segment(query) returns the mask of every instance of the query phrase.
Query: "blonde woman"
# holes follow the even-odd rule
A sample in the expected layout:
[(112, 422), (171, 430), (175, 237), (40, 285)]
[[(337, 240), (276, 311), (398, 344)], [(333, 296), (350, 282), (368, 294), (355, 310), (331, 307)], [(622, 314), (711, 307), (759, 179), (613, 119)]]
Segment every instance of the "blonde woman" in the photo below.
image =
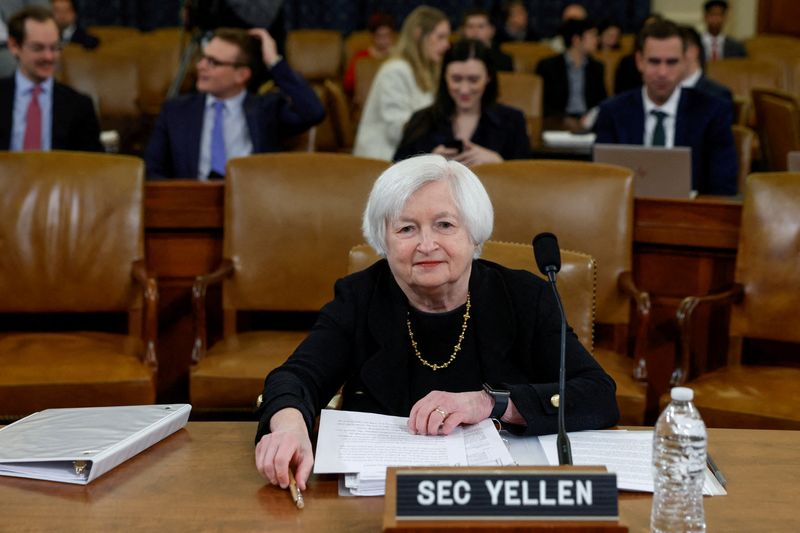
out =
[(438, 9), (422, 5), (410, 13), (403, 24), (398, 41), (389, 59), (381, 67), (375, 77), (363, 111), (355, 144), (354, 155), (391, 160), (402, 136), (403, 127), (413, 112), (431, 105), (438, 82), (441, 61), (449, 46), (450, 25), (446, 15)]

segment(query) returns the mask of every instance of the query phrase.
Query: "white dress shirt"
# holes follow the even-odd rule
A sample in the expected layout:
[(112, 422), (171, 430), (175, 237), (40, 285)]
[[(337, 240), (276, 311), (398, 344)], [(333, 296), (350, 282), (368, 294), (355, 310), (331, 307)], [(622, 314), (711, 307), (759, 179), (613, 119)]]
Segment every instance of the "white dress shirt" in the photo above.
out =
[[(243, 108), (243, 103), (247, 93), (244, 89), (237, 95), (228, 99), (218, 101), (224, 102), (223, 121), (223, 127), (226, 157), (229, 160), (235, 157), (246, 156), (252, 154), (252, 145), (249, 130)], [(214, 103), (219, 100), (211, 95), (206, 95), (205, 107), (200, 146), (200, 153), (198, 165), (198, 179), (207, 180), (211, 168), (211, 138), (214, 121)]]
[(658, 119), (650, 112), (656, 110), (665, 113), (664, 123), (665, 137), (665, 147), (670, 148), (674, 147), (675, 137), (675, 129), (677, 113), (681, 92), (681, 88), (679, 85), (673, 92), (669, 98), (663, 105), (659, 106), (652, 102), (647, 95), (646, 88), (642, 87), (642, 93), (644, 105), (645, 123), (643, 145), (648, 146), (652, 146), (652, 139), (654, 130)]

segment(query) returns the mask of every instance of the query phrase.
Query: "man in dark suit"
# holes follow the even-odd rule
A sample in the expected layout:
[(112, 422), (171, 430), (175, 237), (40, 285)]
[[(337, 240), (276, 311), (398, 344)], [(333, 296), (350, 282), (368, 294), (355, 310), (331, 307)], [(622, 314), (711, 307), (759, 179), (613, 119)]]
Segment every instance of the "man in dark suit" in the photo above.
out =
[[(148, 176), (155, 178), (222, 178), (227, 159), (258, 153), (280, 151), (284, 139), (302, 132), (323, 120), (325, 111), (313, 90), (287, 63), (278, 53), (275, 42), (265, 29), (242, 30), (221, 28), (217, 30), (206, 46), (198, 63), (197, 94), (181, 96), (164, 103), (145, 153)], [(260, 96), (248, 93), (246, 88), (257, 66), (255, 61), (262, 62), (268, 68), (280, 92)]]
[(77, 44), (86, 49), (96, 49), (100, 43), (100, 39), (89, 33), (79, 24), (77, 14), (72, 0), (52, 0), (52, 9), (55, 20), (61, 33), (62, 42)]
[(725, 100), (733, 104), (733, 96), (729, 88), (712, 80), (705, 76), (703, 69), (702, 54), (702, 45), (700, 37), (696, 30), (689, 26), (685, 26), (681, 29), (684, 31), (684, 38), (686, 42), (686, 72), (681, 86), (698, 90)]
[(52, 79), (60, 55), (61, 45), (57, 26), (49, 10), (34, 5), (17, 12), (8, 22), (8, 45), (18, 64), (15, 75), (0, 80), (0, 150), (58, 150), (103, 151), (99, 139), (99, 125), (91, 99)]
[(625, 92), (601, 104), (595, 128), (597, 143), (639, 144), (664, 147), (683, 146), (692, 147), (692, 187), (701, 194), (734, 195), (737, 191), (737, 161), (731, 127), (733, 110), (728, 102), (697, 90), (680, 88), (685, 71), (685, 42), (680, 27), (669, 21), (662, 21), (646, 26), (640, 34), (641, 49), (637, 53), (637, 65), (642, 74), (645, 87)]
[(488, 49), (490, 54), (490, 58), (494, 65), (496, 71), (513, 71), (513, 61), (512, 57), (502, 52), (494, 42), (496, 31), (495, 27), (491, 21), (490, 14), (485, 10), (478, 8), (472, 8), (465, 11), (462, 18), (462, 25), (461, 29), (462, 37), (466, 39), (473, 39), (482, 42)]
[(561, 54), (544, 59), (538, 63), (536, 73), (543, 78), (543, 113), (545, 117), (560, 115), (564, 116), (581, 117), (606, 98), (603, 64), (589, 56), (597, 49), (598, 34), (596, 26), (587, 19), (571, 19), (564, 22), (560, 31), (566, 51)]
[(746, 49), (742, 43), (724, 34), (723, 29), (727, 18), (728, 2), (724, 0), (710, 0), (704, 3), (704, 19), (707, 30), (702, 37), (704, 52), (704, 58), (706, 62), (735, 57), (746, 57)]

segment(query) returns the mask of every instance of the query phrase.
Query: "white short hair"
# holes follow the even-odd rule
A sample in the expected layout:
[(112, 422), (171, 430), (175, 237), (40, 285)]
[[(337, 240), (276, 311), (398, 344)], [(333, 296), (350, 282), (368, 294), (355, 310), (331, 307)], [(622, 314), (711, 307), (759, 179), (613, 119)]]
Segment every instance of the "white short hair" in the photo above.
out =
[(386, 256), (386, 225), (398, 217), (410, 196), (427, 183), (446, 180), (449, 184), (458, 213), (476, 247), (475, 257), (479, 256), (482, 244), (490, 237), (493, 229), (493, 208), (487, 192), (478, 178), (469, 168), (455, 161), (449, 161), (442, 156), (429, 154), (408, 158), (393, 165), (380, 175), (372, 188), (363, 217), (362, 230), (367, 242), (382, 256)]

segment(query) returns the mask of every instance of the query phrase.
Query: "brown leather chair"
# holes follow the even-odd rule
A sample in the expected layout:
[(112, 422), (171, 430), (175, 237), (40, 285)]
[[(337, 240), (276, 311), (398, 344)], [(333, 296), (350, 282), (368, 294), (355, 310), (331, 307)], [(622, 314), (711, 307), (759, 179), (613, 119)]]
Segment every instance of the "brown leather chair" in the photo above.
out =
[(753, 89), (752, 94), (757, 120), (762, 153), (768, 169), (772, 171), (785, 171), (787, 167), (787, 155), (789, 151), (800, 150), (800, 103), (790, 94), (783, 91), (772, 89)]
[(784, 80), (781, 68), (772, 62), (746, 58), (731, 58), (710, 62), (706, 67), (706, 73), (709, 78), (728, 87), (733, 93), (735, 100), (742, 100), (747, 106), (748, 115), (734, 122), (751, 127), (755, 125), (755, 115), (751, 112), (752, 106), (751, 91), (755, 88), (767, 88), (782, 89)]
[[(196, 408), (248, 409), (262, 390), (265, 375), (283, 362), (306, 335), (306, 331), (282, 331), (274, 330), (237, 332), (237, 311), (317, 312), (332, 297), (334, 281), (347, 273), (347, 250), (364, 239), (361, 234), (361, 214), (374, 181), (389, 166), (388, 162), (337, 154), (279, 153), (230, 160), (226, 176), (223, 263), (217, 271), (197, 278), (193, 291), (197, 332), (190, 381), (190, 400)], [(223, 339), (206, 352), (205, 293), (210, 284), (223, 282)]]
[[(561, 259), (562, 263), (557, 282), (568, 322), (586, 349), (591, 352), (593, 348), (593, 334), (595, 307), (596, 267), (594, 259), (587, 254), (570, 250), (561, 250)], [(489, 240), (483, 246), (481, 258), (515, 269), (527, 270), (546, 280), (539, 272), (530, 244), (515, 243)], [(381, 258), (368, 244), (361, 244), (350, 249), (348, 271), (352, 273), (365, 269)]]
[(351, 116), (354, 124), (359, 124), (361, 113), (366, 102), (373, 80), (384, 60), (369, 57), (360, 59), (356, 64), (356, 81), (353, 99)]
[(534, 73), (539, 61), (544, 58), (554, 55), (556, 52), (551, 46), (545, 43), (535, 42), (506, 42), (501, 44), (501, 50), (513, 58), (515, 72), (528, 73)]
[(336, 30), (291, 30), (287, 35), (286, 48), (287, 60), (292, 67), (296, 71), (313, 86), (326, 110), (326, 118), (315, 127), (315, 151), (350, 151), (353, 143), (354, 135), (347, 99), (338, 81), (341, 77), (342, 67), (342, 35)]
[(91, 26), (86, 29), (90, 34), (94, 35), (100, 39), (100, 46), (107, 46), (118, 41), (125, 40), (138, 37), (141, 32), (135, 28), (127, 26)]
[(87, 51), (76, 45), (67, 45), (64, 50), (61, 65), (61, 77), (63, 82), (90, 96), (94, 102), (102, 130), (118, 130), (120, 137), (120, 151), (127, 153), (141, 153), (144, 141), (140, 127), (141, 110), (139, 106), (139, 75), (138, 58), (129, 53), (123, 53), (116, 51), (104, 52), (99, 49), (95, 51)]
[(372, 34), (367, 30), (352, 31), (344, 40), (343, 47), (344, 56), (342, 65), (346, 68), (349, 64), (353, 56), (359, 51), (369, 47), (372, 43)]
[[(763, 366), (742, 363), (743, 338), (767, 339), (792, 343), (800, 343), (800, 255), (798, 244), (798, 214), (800, 210), (800, 173), (784, 173), (751, 174), (746, 181), (735, 273), (735, 284), (730, 290), (705, 296), (689, 297), (682, 301), (677, 314), (681, 335), (677, 350), (678, 358), (673, 384), (687, 386), (695, 390), (695, 401), (708, 427), (731, 427), (785, 429), (800, 430), (800, 368), (787, 366)], [(705, 374), (693, 360), (693, 316), (697, 310), (710, 304), (731, 306), (730, 335), (727, 366)]]
[(540, 146), (542, 127), (542, 104), (543, 84), (540, 76), (534, 74), (514, 72), (498, 72), (498, 102), (515, 107), (524, 112), (528, 125), (528, 132), (532, 148)]
[(615, 50), (600, 50), (595, 53), (595, 59), (604, 64), (604, 81), (606, 89), (608, 95), (614, 95), (614, 90), (615, 76), (618, 65), (622, 57), (629, 52), (623, 52), (622, 48)]
[[(0, 334), (0, 418), (14, 418), (47, 408), (154, 403), (156, 396), (156, 386), (157, 281), (147, 275), (144, 261), (143, 202), (143, 161), (130, 157), (57, 151), (47, 152), (0, 153), (0, 312), (4, 317)], [(109, 312), (127, 317), (128, 334), (67, 330), (68, 313), (96, 314)], [(6, 325), (12, 322), (20, 326), (11, 330)]]
[(741, 192), (744, 190), (745, 179), (751, 170), (755, 136), (755, 132), (749, 128), (737, 124), (733, 124), (732, 129), (737, 156), (738, 168), (737, 190)]
[[(524, 243), (543, 230), (557, 234), (561, 247), (590, 253), (597, 262), (597, 307), (596, 322), (611, 325), (614, 336), (611, 348), (596, 346), (593, 353), (596, 359), (615, 380), (622, 424), (643, 424), (646, 405), (646, 384), (647, 372), (643, 351), (650, 310), (650, 295), (635, 288), (632, 273), (633, 237), (633, 176), (631, 170), (615, 166), (581, 162), (530, 160), (478, 166), (473, 169), (483, 182), (492, 200), (495, 211), (495, 226), (493, 238)], [(638, 327), (633, 359), (627, 356), (630, 300), (635, 300)]]

